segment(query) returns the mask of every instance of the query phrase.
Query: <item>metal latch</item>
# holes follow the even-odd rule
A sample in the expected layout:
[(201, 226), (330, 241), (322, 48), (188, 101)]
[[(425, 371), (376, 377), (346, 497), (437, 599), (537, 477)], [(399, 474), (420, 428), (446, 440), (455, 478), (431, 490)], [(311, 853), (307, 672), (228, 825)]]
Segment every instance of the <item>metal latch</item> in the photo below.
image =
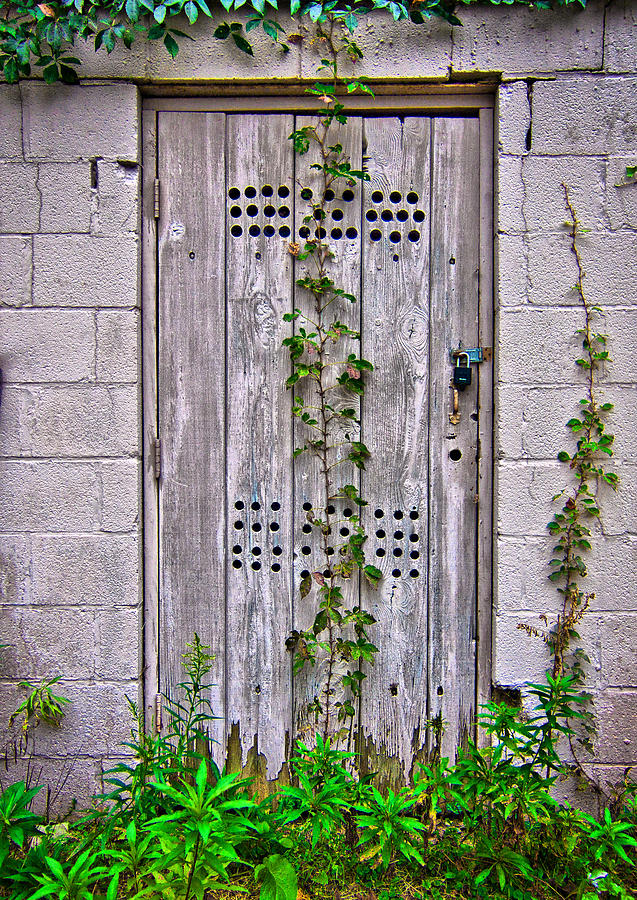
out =
[(449, 351), (452, 362), (455, 364), (460, 356), (467, 357), (469, 364), (480, 363), (491, 360), (492, 354), (492, 347), (478, 347), (476, 348), (464, 348), (452, 349)]

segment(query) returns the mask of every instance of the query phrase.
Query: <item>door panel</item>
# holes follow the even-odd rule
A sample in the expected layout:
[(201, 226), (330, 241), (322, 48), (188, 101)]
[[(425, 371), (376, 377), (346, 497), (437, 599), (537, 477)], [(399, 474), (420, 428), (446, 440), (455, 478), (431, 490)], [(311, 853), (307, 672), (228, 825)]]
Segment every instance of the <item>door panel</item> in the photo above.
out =
[[(362, 438), (373, 454), (365, 472), (342, 470), (342, 483), (360, 484), (365, 499), (366, 555), (385, 575), (377, 592), (352, 577), (348, 599), (372, 611), (378, 622), (369, 633), (380, 652), (367, 674), (356, 722), (363, 768), (382, 769), (389, 782), (409, 778), (415, 757), (427, 753), (429, 719), (439, 713), (447, 722), (442, 750), (449, 755), (471, 730), (475, 707), (478, 411), (476, 377), (461, 399), (461, 422), (452, 425), (449, 348), (478, 344), (479, 194), (479, 119), (470, 117), (352, 117), (339, 136), (356, 168), (365, 165), (371, 181), (335, 192), (324, 224), (308, 221), (303, 190), (322, 191), (312, 156), (294, 157), (288, 135), (312, 119), (291, 115), (158, 112), (158, 165), (162, 202), (158, 231), (159, 287), (159, 418), (163, 460), (160, 487), (160, 691), (173, 692), (180, 678), (180, 655), (195, 629), (216, 654), (211, 699), (219, 719), (213, 727), (216, 758), (274, 779), (280, 773), (296, 736), (308, 740), (314, 727), (308, 708), (320, 688), (323, 663), (293, 680), (285, 639), (291, 629), (309, 627), (314, 614), (297, 593), (300, 577), (323, 563), (307, 524), (307, 510), (323, 496), (316, 460), (307, 453), (292, 461), (292, 451), (308, 437), (292, 416), (293, 392), (284, 390), (290, 364), (281, 343), (293, 327), (281, 317), (296, 306), (313, 316), (312, 297), (294, 284), (305, 272), (293, 245), (323, 226), (334, 252), (330, 273), (336, 283), (362, 300), (334, 314), (361, 334), (361, 354), (375, 365), (361, 408)], [(334, 402), (354, 405), (335, 391)]]

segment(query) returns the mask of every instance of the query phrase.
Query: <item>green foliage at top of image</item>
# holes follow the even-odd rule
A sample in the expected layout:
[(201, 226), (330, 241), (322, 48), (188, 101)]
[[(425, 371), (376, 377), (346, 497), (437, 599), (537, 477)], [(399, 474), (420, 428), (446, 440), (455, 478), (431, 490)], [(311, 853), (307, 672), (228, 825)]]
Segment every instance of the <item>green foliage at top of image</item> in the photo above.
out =
[(179, 40), (193, 40), (187, 29), (202, 17), (209, 18), (222, 7), (229, 14), (240, 11), (248, 16), (243, 22), (223, 22), (213, 32), (215, 39), (230, 40), (241, 52), (254, 56), (254, 50), (248, 35), (255, 29), (261, 29), (271, 38), (279, 52), (289, 52), (290, 44), (303, 38), (297, 33), (289, 35), (277, 16), (291, 14), (301, 23), (305, 19), (320, 26), (330, 18), (340, 22), (349, 33), (354, 33), (360, 21), (373, 10), (383, 10), (394, 20), (422, 24), (433, 18), (443, 19), (453, 25), (463, 24), (457, 14), (458, 7), (480, 2), (495, 5), (520, 5), (542, 9), (570, 6), (584, 7), (587, 0), (460, 0), (459, 4), (446, 0), (353, 0), (349, 3), (338, 0), (291, 0), (280, 6), (276, 0), (127, 0), (42, 0), (0, 0), (0, 69), (6, 82), (11, 83), (39, 72), (47, 83), (77, 83), (80, 61), (73, 53), (73, 47), (79, 41), (91, 41), (96, 51), (102, 48), (110, 53), (120, 41), (128, 49), (138, 37), (161, 42), (170, 56), (175, 57), (179, 51)]

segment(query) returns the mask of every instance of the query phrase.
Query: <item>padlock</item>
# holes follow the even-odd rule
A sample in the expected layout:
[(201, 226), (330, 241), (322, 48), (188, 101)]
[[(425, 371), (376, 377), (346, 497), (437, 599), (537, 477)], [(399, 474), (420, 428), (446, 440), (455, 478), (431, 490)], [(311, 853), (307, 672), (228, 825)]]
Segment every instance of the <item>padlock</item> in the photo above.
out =
[[(459, 353), (456, 362), (456, 366), (453, 371), (453, 385), (460, 390), (463, 390), (471, 384), (471, 376), (470, 359), (468, 353)], [(466, 366), (461, 365), (461, 360), (464, 356), (466, 360)]]

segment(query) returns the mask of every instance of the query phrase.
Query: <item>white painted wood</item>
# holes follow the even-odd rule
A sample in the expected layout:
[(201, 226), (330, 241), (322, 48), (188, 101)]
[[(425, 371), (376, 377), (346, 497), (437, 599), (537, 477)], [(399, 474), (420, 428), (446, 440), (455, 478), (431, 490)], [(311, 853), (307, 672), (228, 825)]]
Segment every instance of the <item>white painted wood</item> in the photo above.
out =
[[(296, 553), (294, 564), (294, 627), (298, 630), (308, 629), (313, 622), (317, 603), (317, 585), (313, 585), (311, 596), (300, 599), (299, 588), (303, 571), (325, 571), (325, 559), (317, 532), (303, 533), (308, 527), (304, 505), (325, 506), (325, 488), (317, 457), (305, 452), (294, 462), (294, 546)], [(337, 287), (360, 298), (360, 270), (361, 187), (359, 182), (349, 185), (340, 179), (334, 186), (334, 198), (326, 203), (327, 218), (323, 224), (332, 256), (328, 265), (328, 274)], [(304, 219), (311, 211), (311, 203), (323, 194), (323, 176), (309, 166), (321, 162), (318, 144), (312, 143), (307, 154), (296, 159), (295, 236), (303, 249), (306, 239), (316, 238), (317, 223), (305, 223)], [(294, 687), (295, 725), (297, 735), (304, 740), (310, 739), (317, 726), (313, 716), (307, 714), (308, 707), (325, 687), (327, 679), (327, 657), (320, 652), (314, 667), (309, 666), (296, 678)], [(330, 128), (327, 143), (333, 145), (340, 143), (353, 168), (360, 169), (362, 149), (362, 119), (352, 117), (345, 127), (335, 122)], [(338, 320), (353, 330), (360, 331), (361, 304), (338, 300), (326, 311), (327, 321)], [(333, 532), (329, 543), (334, 551), (332, 559), (337, 561), (339, 545), (347, 538), (339, 532), (350, 527), (343, 517), (345, 509), (355, 510), (350, 502), (331, 500), (334, 510), (331, 519)], [(337, 489), (346, 483), (360, 487), (360, 472), (349, 462), (332, 469), (331, 479)], [(337, 345), (328, 347), (327, 363), (344, 360), (350, 352), (359, 353), (360, 342), (342, 338)], [(307, 290), (296, 287), (294, 305), (316, 322), (315, 299)], [(330, 391), (329, 402), (336, 408), (359, 408), (358, 399), (354, 394), (337, 389)], [(350, 608), (358, 602), (358, 575), (342, 586), (345, 604)], [(317, 404), (316, 390), (308, 381), (295, 387), (295, 396), (301, 396), (306, 404)], [(341, 725), (334, 719), (335, 705), (346, 698), (338, 679), (332, 697), (332, 710), (329, 731), (334, 733)], [(346, 423), (334, 422), (333, 438), (336, 443), (344, 442), (355, 433)], [(311, 258), (296, 264), (296, 279), (318, 274)], [(295, 446), (302, 447), (310, 436), (304, 424), (296, 420), (294, 434)], [(297, 129), (310, 125), (319, 127), (317, 117), (297, 116), (295, 125)], [(335, 383), (336, 369), (326, 372), (325, 383), (328, 387)], [(330, 455), (330, 465), (346, 452), (341, 448)], [(304, 200), (300, 192), (305, 189), (313, 191), (312, 199)], [(308, 556), (303, 551), (307, 546), (313, 551)], [(342, 673), (347, 667), (340, 663), (338, 670)], [(310, 229), (306, 238), (304, 229)]]
[[(176, 113), (168, 112), (158, 115), (158, 172), (161, 182), (161, 217), (159, 223), (159, 430), (162, 443), (162, 471), (160, 489), (160, 681), (162, 692), (175, 694), (175, 685), (183, 680), (181, 656), (195, 631), (216, 656), (211, 674), (211, 701), (220, 721), (213, 724), (213, 738), (223, 739), (225, 648), (225, 509), (223, 505), (225, 409), (224, 383), (225, 365), (224, 238), (224, 166), (225, 144), (224, 116), (220, 114)], [(224, 755), (222, 743), (217, 745), (217, 759)]]
[(363, 353), (377, 367), (363, 402), (363, 437), (373, 456), (363, 477), (363, 495), (370, 501), (366, 523), (370, 535), (368, 555), (384, 574), (378, 592), (365, 585), (362, 603), (378, 620), (369, 633), (380, 650), (377, 663), (368, 674), (363, 697), (362, 729), (365, 742), (372, 740), (377, 756), (398, 758), (404, 778), (409, 776), (413, 755), (426, 741), (427, 699), (427, 563), (429, 332), (429, 263), (430, 119), (396, 117), (365, 119), (366, 152), (371, 180), (365, 187), (363, 246)]
[[(238, 730), (243, 765), (252, 746), (266, 752), (268, 778), (276, 777), (284, 762), (292, 728), (291, 705), (291, 659), (284, 643), (293, 623), (290, 592), (292, 500), (292, 442), (291, 393), (284, 388), (290, 365), (281, 342), (292, 330), (281, 318), (292, 309), (293, 264), (289, 246), (293, 215), (293, 149), (287, 138), (293, 127), (292, 116), (231, 116), (227, 117), (226, 240), (227, 318), (227, 447), (226, 500), (228, 507), (227, 554), (227, 604), (226, 623), (228, 642), (226, 665), (227, 728)], [(275, 546), (284, 549), (280, 557), (272, 553)], [(240, 197), (234, 201), (228, 194), (240, 190)], [(275, 233), (267, 237), (263, 230), (273, 228)]]
[(459, 397), (460, 422), (454, 427), (449, 420), (452, 398), (449, 349), (461, 345), (471, 348), (478, 345), (479, 200), (479, 124), (477, 119), (441, 118), (433, 119), (431, 212), (430, 395), (429, 465), (430, 473), (429, 576), (429, 717), (441, 714), (445, 722), (442, 754), (453, 758), (457, 745), (472, 733), (475, 710), (477, 492), (477, 375), (473, 366), (473, 383)]

